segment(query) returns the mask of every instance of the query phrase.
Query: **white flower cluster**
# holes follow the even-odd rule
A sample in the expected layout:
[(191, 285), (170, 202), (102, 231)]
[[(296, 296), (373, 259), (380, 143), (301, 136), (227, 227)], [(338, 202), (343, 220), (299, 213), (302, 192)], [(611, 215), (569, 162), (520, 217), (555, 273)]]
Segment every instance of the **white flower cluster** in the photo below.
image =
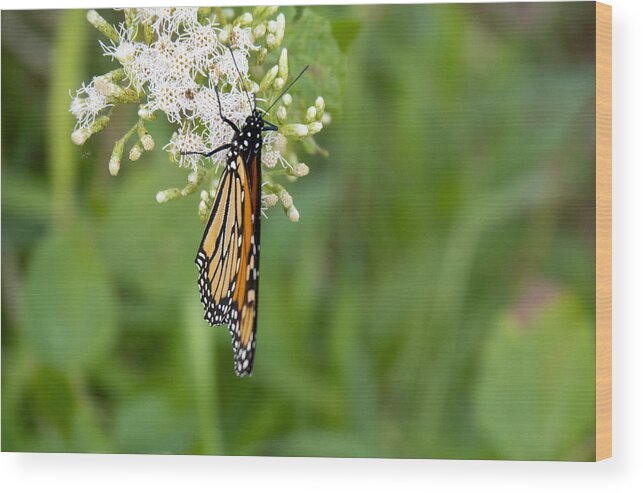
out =
[[(129, 150), (129, 160), (138, 160), (144, 151), (154, 149), (154, 142), (144, 123), (154, 119), (160, 113), (177, 128), (169, 143), (164, 146), (173, 161), (192, 170), (186, 187), (159, 192), (157, 200), (165, 201), (194, 192), (205, 179), (211, 189), (201, 196), (210, 196), (216, 180), (214, 174), (218, 165), (224, 164), (225, 155), (221, 153), (204, 162), (202, 156), (184, 152), (206, 152), (232, 140), (232, 129), (221, 121), (216, 89), (219, 93), (222, 114), (240, 126), (251, 110), (246, 91), (254, 92), (258, 101), (270, 104), (284, 88), (288, 80), (288, 54), (286, 49), (280, 50), (278, 63), (270, 67), (264, 67), (267, 54), (282, 47), (285, 29), (285, 17), (274, 7), (256, 7), (253, 11), (236, 16), (232, 9), (188, 8), (154, 8), (124, 9), (125, 21), (115, 27), (93, 10), (88, 11), (87, 20), (109, 39), (101, 45), (104, 54), (120, 64), (119, 68), (103, 75), (94, 77), (89, 84), (83, 84), (73, 97), (70, 109), (77, 122), (71, 138), (78, 146), (108, 125), (113, 107), (122, 103), (138, 104), (138, 121), (124, 137), (116, 142), (109, 166), (111, 174), (118, 174), (125, 147), (130, 138), (138, 134), (138, 139)], [(275, 113), (281, 132), (267, 133), (264, 144), (263, 165), (270, 169), (280, 164), (290, 177), (304, 176), (309, 170), (288, 147), (288, 140), (302, 140), (320, 131), (329, 118), (324, 112), (323, 98), (319, 98), (305, 115), (305, 123), (287, 123), (288, 111), (293, 98), (287, 93)], [(282, 203), (289, 218), (298, 217), (290, 198), (290, 204)], [(203, 219), (202, 209), (208, 209), (210, 203), (204, 199), (198, 208)], [(250, 74), (250, 67), (255, 67), (252, 73), (261, 77), (255, 82)], [(268, 188), (272, 185), (268, 172)]]

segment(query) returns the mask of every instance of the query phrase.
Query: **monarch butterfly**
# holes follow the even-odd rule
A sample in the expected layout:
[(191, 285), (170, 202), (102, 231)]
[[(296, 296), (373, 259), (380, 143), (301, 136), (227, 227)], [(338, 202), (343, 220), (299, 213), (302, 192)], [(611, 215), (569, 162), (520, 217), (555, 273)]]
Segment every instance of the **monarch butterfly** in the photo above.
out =
[[(212, 325), (228, 324), (234, 353), (234, 371), (239, 376), (252, 375), (256, 341), (260, 240), (261, 194), (261, 152), (263, 143), (262, 132), (278, 130), (277, 126), (264, 120), (264, 116), (306, 71), (307, 65), (265, 112), (256, 107), (256, 98), (251, 102), (248, 92), (244, 89), (252, 110), (241, 128), (223, 115), (218, 89), (215, 85), (220, 119), (235, 131), (232, 141), (208, 152), (186, 152), (182, 154), (199, 154), (208, 157), (227, 149), (226, 165), (218, 184), (213, 205), (195, 260), (199, 271), (198, 282), (202, 304), (205, 312), (204, 318)], [(234, 56), (230, 50), (233, 61), (236, 67)]]

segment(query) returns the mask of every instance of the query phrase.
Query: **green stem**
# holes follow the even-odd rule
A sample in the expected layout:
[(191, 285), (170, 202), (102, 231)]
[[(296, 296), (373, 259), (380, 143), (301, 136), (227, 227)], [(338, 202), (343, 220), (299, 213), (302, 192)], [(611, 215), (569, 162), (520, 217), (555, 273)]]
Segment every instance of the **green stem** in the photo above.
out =
[(221, 428), (218, 399), (218, 382), (216, 376), (216, 356), (213, 331), (203, 323), (201, 307), (194, 302), (194, 298), (191, 291), (186, 299), (184, 324), (189, 352), (189, 358), (187, 362), (190, 370), (189, 374), (195, 391), (195, 407), (202, 453), (208, 455), (218, 455), (223, 454), (225, 450)]
[(60, 11), (59, 29), (57, 31), (54, 46), (52, 67), (59, 67), (53, 71), (49, 90), (47, 118), (48, 140), (47, 149), (51, 180), (53, 221), (55, 226), (59, 226), (73, 217), (74, 211), (73, 197), (77, 172), (77, 154), (69, 138), (69, 132), (74, 126), (74, 120), (69, 111), (70, 100), (68, 91), (77, 85), (84, 75), (83, 69), (86, 59), (86, 44), (87, 31), (84, 11), (78, 10)]
[(139, 118), (137, 121), (120, 140), (121, 141), (125, 144), (127, 143), (132, 136), (139, 128), (143, 123), (142, 119)]

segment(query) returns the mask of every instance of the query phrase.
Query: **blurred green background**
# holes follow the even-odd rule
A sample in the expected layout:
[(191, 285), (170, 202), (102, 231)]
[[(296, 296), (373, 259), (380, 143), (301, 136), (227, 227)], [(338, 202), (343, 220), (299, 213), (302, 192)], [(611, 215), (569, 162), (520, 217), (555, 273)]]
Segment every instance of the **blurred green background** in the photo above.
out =
[(203, 322), (193, 260), (203, 230), (196, 213), (198, 195), (163, 205), (155, 203), (155, 192), (184, 182), (186, 173), (169, 164), (161, 145), (173, 129), (161, 121), (151, 128), (158, 148), (111, 178), (106, 168), (112, 145), (133, 124), (135, 110), (116, 112), (109, 128), (80, 148), (71, 144), (70, 90), (115, 66), (103, 55), (84, 11), (2, 11), (2, 450), (24, 451), (583, 460), (594, 459), (594, 315), (595, 311), (594, 172), (594, 3), (313, 7), (331, 22), (333, 36), (348, 59), (342, 109), (318, 139), (331, 155), (309, 159), (310, 177), (289, 186), (302, 217), (296, 225), (274, 210), (262, 228), (262, 265), (257, 358), (252, 379), (235, 378), (228, 330)]

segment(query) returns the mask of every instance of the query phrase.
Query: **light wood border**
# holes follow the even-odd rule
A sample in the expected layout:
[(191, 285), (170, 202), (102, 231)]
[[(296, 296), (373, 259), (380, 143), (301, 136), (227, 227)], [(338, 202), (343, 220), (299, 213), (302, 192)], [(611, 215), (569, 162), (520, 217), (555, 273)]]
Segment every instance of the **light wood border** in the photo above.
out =
[(611, 243), (612, 231), (611, 217), (612, 207), (612, 127), (612, 6), (596, 2), (596, 9), (596, 435), (595, 452), (597, 461), (611, 457), (612, 453), (612, 271), (612, 247)]

